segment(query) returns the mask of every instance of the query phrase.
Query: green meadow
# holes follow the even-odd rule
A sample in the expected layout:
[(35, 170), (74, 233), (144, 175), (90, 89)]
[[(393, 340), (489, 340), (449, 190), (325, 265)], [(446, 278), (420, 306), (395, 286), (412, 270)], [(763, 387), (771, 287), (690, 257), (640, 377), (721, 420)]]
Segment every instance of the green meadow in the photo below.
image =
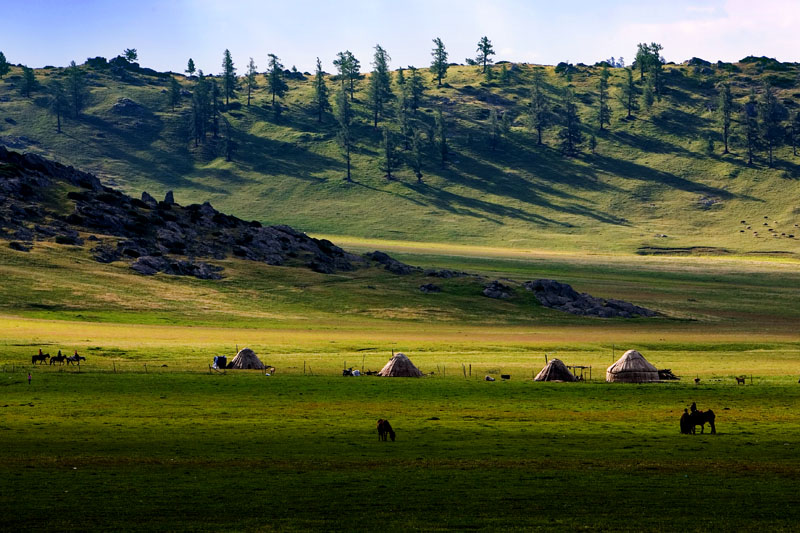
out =
[[(543, 308), (521, 288), (506, 302), (481, 297), (480, 284), (468, 279), (435, 280), (445, 291), (425, 296), (416, 287), (430, 279), (421, 274), (400, 278), (374, 268), (325, 277), (302, 269), (262, 266), (235, 260), (220, 261), (227, 277), (218, 282), (135, 274), (123, 265), (94, 263), (82, 249), (40, 243), (27, 255), (0, 249), (0, 354), (0, 431), (5, 459), (0, 463), (0, 505), (4, 510), (4, 530), (53, 530), (441, 530), (794, 530), (798, 519), (800, 344), (796, 328), (800, 305), (797, 264), (791, 259), (593, 255), (353, 240), (350, 250), (382, 248), (413, 265), (461, 270), (519, 281), (551, 276), (595, 295), (626, 299), (662, 312), (655, 319), (607, 320), (580, 318)], [(659, 368), (672, 368), (681, 381), (643, 385), (604, 383), (605, 368), (628, 348), (638, 349)], [(340, 376), (343, 366), (379, 370), (394, 351), (406, 352), (427, 376), (417, 379)], [(212, 372), (208, 367), (214, 355), (229, 355), (246, 345), (277, 370), (269, 377), (258, 371)], [(592, 380), (573, 384), (532, 382), (544, 363), (545, 355), (592, 368)], [(717, 414), (717, 434), (679, 435), (678, 416), (692, 402)], [(40, 347), (48, 353), (77, 351), (88, 359), (80, 366), (31, 366), (30, 357)], [(397, 433), (396, 442), (378, 442), (376, 419), (389, 418)], [(734, 384), (739, 375), (748, 375), (746, 386)]]

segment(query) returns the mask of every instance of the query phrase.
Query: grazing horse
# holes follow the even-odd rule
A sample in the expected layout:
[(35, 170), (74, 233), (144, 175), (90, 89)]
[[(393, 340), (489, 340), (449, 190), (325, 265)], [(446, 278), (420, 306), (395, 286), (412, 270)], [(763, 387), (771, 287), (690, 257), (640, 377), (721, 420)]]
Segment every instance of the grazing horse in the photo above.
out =
[(41, 362), (43, 365), (47, 359), (50, 358), (50, 354), (43, 354), (40, 349), (40, 351), (38, 355), (36, 355), (32, 356), (32, 364), (36, 364), (37, 362)]
[(388, 420), (379, 419), (377, 423), (377, 428), (379, 439), (379, 441), (387, 441), (387, 434), (394, 443), (395, 439), (395, 433), (391, 425)]
[(62, 354), (60, 354), (56, 356), (52, 356), (50, 359), (50, 363), (48, 364), (52, 365), (56, 363), (63, 365), (67, 358), (68, 357)]
[(709, 423), (711, 430), (711, 434), (716, 434), (715, 423), (715, 413), (710, 409), (706, 411), (694, 411), (688, 415), (688, 423), (691, 429), (691, 433), (695, 435), (696, 429), (695, 429), (698, 424), (701, 428), (701, 435), (704, 431), (704, 424)]
[(85, 362), (86, 358), (82, 356), (77, 355), (66, 357), (66, 361), (68, 365), (74, 363), (81, 364), (79, 363), (82, 359)]
[(742, 377), (736, 376), (738, 377), (735, 377), (737, 384), (745, 384), (746, 377), (744, 376), (740, 376)]

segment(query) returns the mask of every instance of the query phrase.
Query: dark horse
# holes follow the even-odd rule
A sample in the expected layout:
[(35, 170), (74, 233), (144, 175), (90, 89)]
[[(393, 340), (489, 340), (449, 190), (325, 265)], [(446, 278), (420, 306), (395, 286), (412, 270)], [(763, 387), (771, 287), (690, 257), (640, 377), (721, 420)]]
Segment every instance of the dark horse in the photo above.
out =
[(687, 424), (692, 434), (696, 434), (696, 426), (701, 426), (701, 435), (704, 431), (704, 424), (709, 423), (711, 430), (711, 434), (716, 434), (715, 423), (715, 413), (710, 409), (706, 411), (694, 411), (688, 414)]
[(395, 433), (391, 425), (388, 420), (379, 419), (377, 423), (377, 429), (379, 437), (379, 441), (387, 441), (387, 434), (394, 443), (395, 439)]
[(68, 365), (73, 363), (78, 363), (78, 365), (81, 360), (85, 361), (86, 359), (85, 357), (81, 356), (77, 355), (66, 357), (66, 361)]
[(56, 363), (62, 364), (66, 361), (67, 357), (67, 356), (60, 354), (56, 356), (52, 356), (50, 359), (50, 365), (52, 365)]
[(41, 362), (43, 365), (47, 359), (50, 358), (50, 354), (43, 354), (40, 349), (40, 351), (38, 355), (36, 355), (32, 356), (32, 364), (36, 364), (37, 362)]

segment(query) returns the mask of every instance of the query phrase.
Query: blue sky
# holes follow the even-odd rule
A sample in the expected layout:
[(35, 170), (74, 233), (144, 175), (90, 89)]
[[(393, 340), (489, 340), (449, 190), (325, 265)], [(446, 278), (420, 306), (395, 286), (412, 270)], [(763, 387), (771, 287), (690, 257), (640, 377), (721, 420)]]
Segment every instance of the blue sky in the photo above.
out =
[(363, 70), (368, 70), (374, 45), (379, 42), (392, 56), (391, 66), (429, 66), (433, 37), (441, 37), (454, 63), (474, 56), (477, 40), (486, 34), (498, 52), (495, 59), (552, 64), (562, 61), (592, 63), (613, 56), (632, 60), (638, 42), (660, 42), (665, 60), (679, 62), (695, 56), (710, 60), (734, 61), (748, 55), (767, 55), (785, 61), (800, 61), (800, 2), (796, 0), (668, 0), (659, 2), (620, 0), (609, 1), (435, 0), (286, 0), (279, 2), (264, 0), (117, 0), (0, 0), (3, 19), (0, 47), (10, 62), (39, 67), (46, 65), (64, 66), (74, 59), (79, 63), (91, 56), (113, 57), (128, 47), (139, 49), (140, 64), (160, 70), (183, 71), (190, 56), (204, 72), (219, 73), (223, 50), (229, 48), (241, 74), (250, 56), (263, 71), (268, 53), (276, 53), (286, 66), (311, 71), (318, 55), (327, 71), (334, 71), (331, 62), (338, 51), (349, 49), (361, 60)]

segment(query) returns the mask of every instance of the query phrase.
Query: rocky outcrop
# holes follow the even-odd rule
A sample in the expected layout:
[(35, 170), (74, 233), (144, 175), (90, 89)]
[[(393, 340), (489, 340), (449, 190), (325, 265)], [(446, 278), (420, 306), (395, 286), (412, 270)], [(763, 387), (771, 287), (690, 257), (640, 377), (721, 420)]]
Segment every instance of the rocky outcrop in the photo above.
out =
[(430, 283), (424, 284), (419, 287), (419, 290), (423, 293), (427, 294), (440, 293), (442, 290), (440, 286)]
[[(219, 212), (207, 202), (184, 207), (176, 204), (172, 192), (167, 193), (162, 203), (145, 192), (140, 198), (132, 198), (101, 184), (96, 177), (33, 155), (11, 152), (0, 146), (0, 236), (22, 243), (31, 243), (35, 240), (49, 240), (68, 245), (81, 246), (85, 243), (80, 233), (90, 232), (102, 237), (91, 250), (95, 260), (105, 263), (121, 260), (130, 261), (137, 272), (148, 275), (158, 272), (212, 279), (220, 278), (219, 270), (198, 259), (222, 259), (229, 256), (276, 265), (304, 266), (321, 273), (348, 271), (365, 262), (362, 258), (346, 252), (329, 241), (313, 238), (286, 225), (264, 227), (258, 222), (250, 222)], [(43, 206), (54, 203), (45, 201), (64, 183), (72, 189), (66, 196), (68, 212), (57, 212)], [(390, 271), (415, 270), (387, 257), (381, 259)]]
[(652, 317), (658, 314), (654, 311), (620, 300), (596, 298), (585, 293), (578, 293), (569, 285), (548, 278), (525, 282), (523, 285), (526, 289), (532, 291), (539, 302), (544, 306), (577, 315), (605, 318), (630, 318), (635, 316)]
[(388, 271), (398, 275), (407, 275), (412, 273), (421, 271), (420, 267), (414, 267), (403, 263), (392, 258), (388, 254), (378, 251), (365, 254), (366, 257), (380, 264), (384, 265), (384, 268)]
[(490, 298), (499, 299), (507, 299), (512, 297), (514, 291), (511, 287), (501, 283), (498, 279), (486, 284), (483, 290), (483, 295)]

